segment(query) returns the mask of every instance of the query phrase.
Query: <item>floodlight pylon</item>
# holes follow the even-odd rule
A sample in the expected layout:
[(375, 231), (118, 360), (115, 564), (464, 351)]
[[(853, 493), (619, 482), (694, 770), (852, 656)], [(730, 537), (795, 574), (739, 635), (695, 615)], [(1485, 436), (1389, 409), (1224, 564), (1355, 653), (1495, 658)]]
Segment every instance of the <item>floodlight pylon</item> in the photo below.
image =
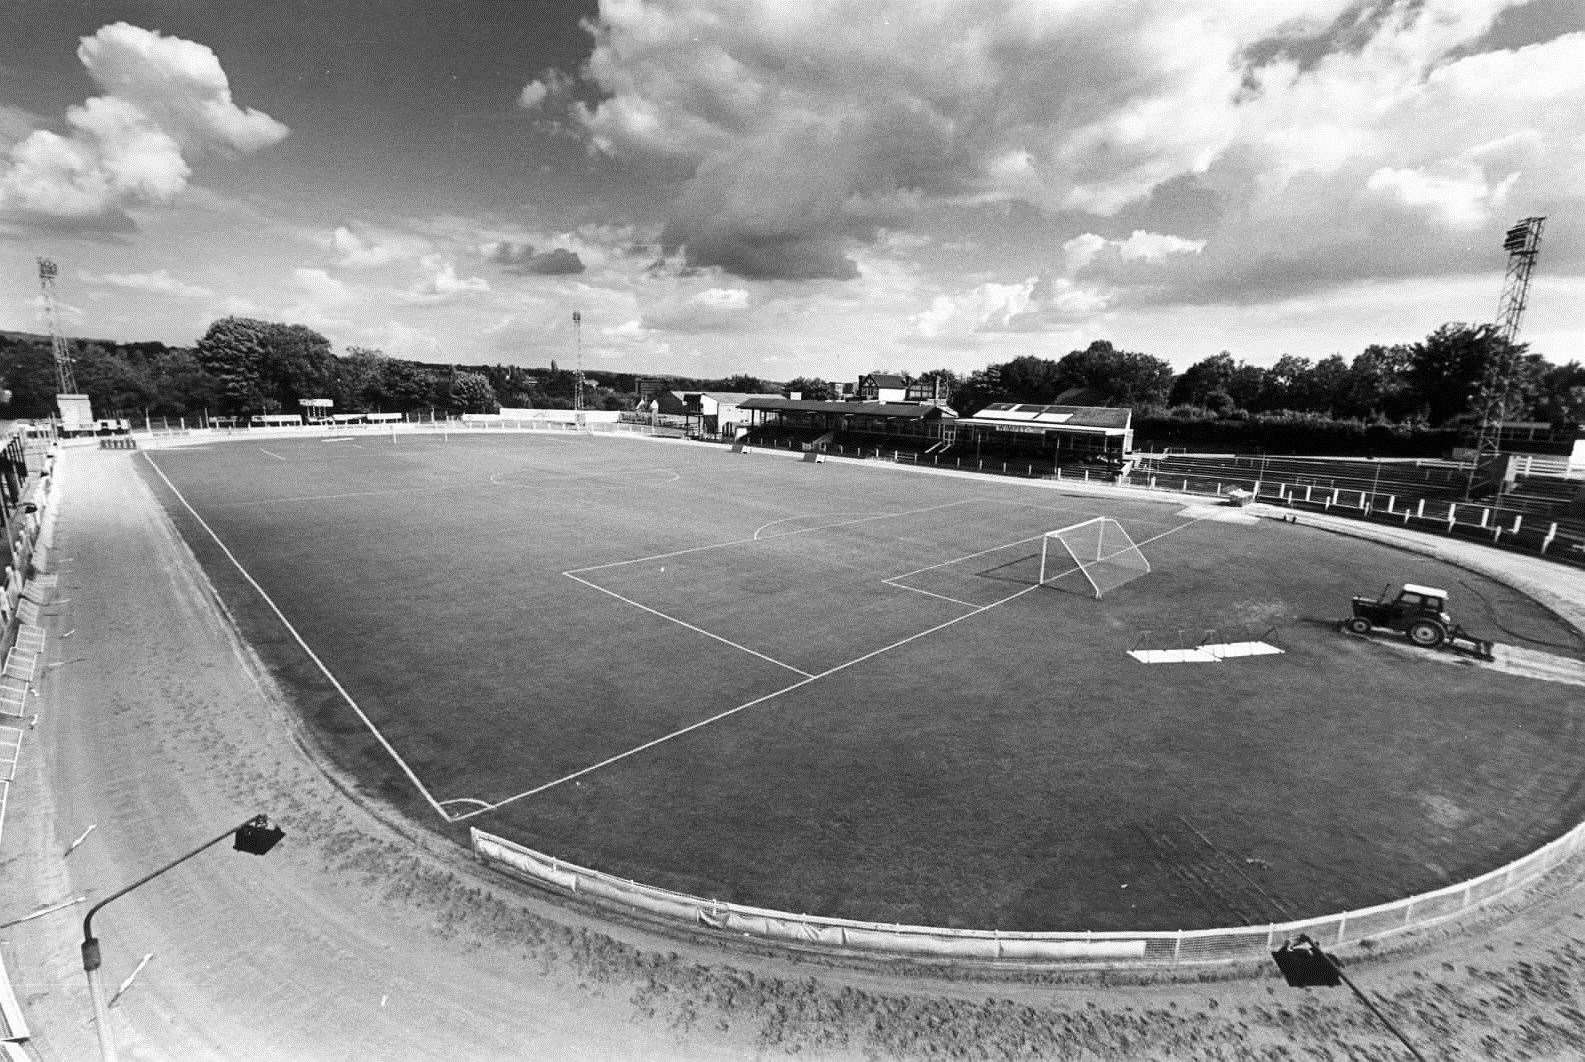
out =
[(1484, 466), (1499, 457), (1501, 450), (1501, 432), (1512, 396), (1514, 371), (1517, 360), (1515, 345), (1527, 303), (1529, 286), (1539, 251), (1545, 216), (1523, 218), (1505, 233), (1503, 247), (1508, 253), (1508, 263), (1495, 322), (1498, 344), (1486, 366), (1476, 399), (1479, 405), (1480, 419), (1467, 492), (1472, 492)]

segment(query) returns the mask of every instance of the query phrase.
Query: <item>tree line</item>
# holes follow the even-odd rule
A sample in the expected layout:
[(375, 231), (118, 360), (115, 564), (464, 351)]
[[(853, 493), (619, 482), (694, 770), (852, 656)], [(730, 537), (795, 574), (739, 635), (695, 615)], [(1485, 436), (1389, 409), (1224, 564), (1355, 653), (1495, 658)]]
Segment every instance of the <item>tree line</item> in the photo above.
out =
[[(939, 378), (952, 396), (953, 410), (966, 416), (996, 401), (1054, 403), (1065, 395), (1071, 404), (1131, 406), (1143, 416), (1195, 419), (1281, 415), (1444, 428), (1467, 416), (1479, 399), (1488, 364), (1506, 353), (1514, 359), (1507, 418), (1564, 425), (1585, 422), (1585, 367), (1576, 362), (1553, 366), (1522, 344), (1508, 345), (1490, 324), (1447, 323), (1414, 344), (1370, 345), (1350, 360), (1337, 353), (1318, 361), (1285, 354), (1269, 366), (1252, 365), (1224, 350), (1175, 373), (1166, 359), (1121, 349), (1102, 339), (1057, 359), (1023, 356), (960, 376), (949, 369), (936, 369), (908, 379), (926, 383)], [(836, 386), (820, 378), (800, 377), (785, 386), (807, 398), (837, 398)]]
[[(1252, 365), (1224, 351), (1176, 372), (1161, 358), (1099, 341), (1055, 359), (1025, 355), (963, 375), (942, 367), (908, 379), (927, 386), (938, 381), (956, 412), (968, 416), (994, 401), (1050, 403), (1064, 397), (1075, 404), (1132, 406), (1143, 416), (1191, 421), (1281, 417), (1439, 428), (1455, 426), (1479, 405), (1488, 365), (1501, 356), (1513, 360), (1508, 418), (1574, 425), (1585, 420), (1585, 367), (1576, 361), (1554, 366), (1522, 345), (1508, 346), (1492, 325), (1448, 323), (1414, 344), (1370, 345), (1350, 360), (1338, 355), (1316, 360), (1284, 354), (1269, 366)], [(505, 365), (467, 366), (410, 361), (356, 345), (337, 355), (327, 338), (304, 326), (229, 316), (213, 323), (191, 349), (150, 342), (70, 341), (76, 383), (101, 415), (132, 418), (298, 412), (301, 398), (330, 398), (339, 412), (490, 413), (505, 407), (572, 408), (577, 374), (553, 361), (547, 369)], [(13, 418), (44, 418), (54, 412), (55, 370), (48, 337), (0, 332), (0, 373), (10, 394), (4, 413)], [(741, 374), (719, 379), (663, 377), (672, 389), (799, 394), (812, 400), (841, 397), (837, 385), (817, 377), (800, 377), (780, 384)], [(618, 411), (635, 406), (638, 374), (586, 371), (585, 407)]]
[[(503, 407), (569, 409), (574, 407), (577, 373), (552, 362), (547, 370), (506, 365), (464, 366), (399, 359), (372, 348), (353, 346), (337, 355), (326, 337), (304, 326), (230, 316), (212, 324), (191, 349), (157, 342), (120, 343), (82, 339), (68, 341), (75, 381), (99, 416), (119, 418), (225, 416), (300, 412), (300, 399), (332, 399), (335, 411), (456, 414), (497, 412)], [(3, 406), (3, 415), (16, 419), (44, 418), (55, 414), (56, 371), (49, 337), (18, 333), (0, 333), (0, 376), (10, 396)], [(634, 408), (638, 374), (586, 371), (584, 405), (591, 409), (621, 410)], [(736, 376), (723, 379), (667, 378), (675, 387), (710, 390), (776, 391), (776, 386), (752, 377)]]

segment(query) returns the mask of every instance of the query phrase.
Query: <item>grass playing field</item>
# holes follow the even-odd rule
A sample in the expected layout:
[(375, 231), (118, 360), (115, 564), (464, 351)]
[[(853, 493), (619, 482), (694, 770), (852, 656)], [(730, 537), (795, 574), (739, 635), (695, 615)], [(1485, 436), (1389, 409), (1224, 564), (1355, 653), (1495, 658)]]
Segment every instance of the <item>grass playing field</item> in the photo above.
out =
[[(1500, 640), (1580, 657), (1580, 637), (1536, 603), (1469, 571), (1301, 526), (1207, 519), (1208, 510), (1050, 489), (621, 438), (372, 435), (347, 441), (269, 438), (154, 452), (136, 459), (249, 639), (295, 699), (323, 747), (361, 784), (443, 831), (469, 822), (570, 860), (665, 887), (787, 910), (889, 921), (1013, 929), (1164, 929), (1263, 922), (1375, 903), (1471, 876), (1538, 846), (1581, 819), (1579, 688), (1508, 676), (1336, 632), (1350, 595), (1399, 579), (1447, 586), (1458, 622)], [(1152, 572), (1096, 601), (1076, 575), (1032, 589), (1042, 533), (1095, 515), (1116, 517), (1150, 560)], [(1269, 636), (1285, 653), (1210, 664), (1142, 665), (1125, 655), (1134, 646), (1195, 645), (1214, 629), (1224, 638)], [(338, 693), (303, 646), (341, 683)]]

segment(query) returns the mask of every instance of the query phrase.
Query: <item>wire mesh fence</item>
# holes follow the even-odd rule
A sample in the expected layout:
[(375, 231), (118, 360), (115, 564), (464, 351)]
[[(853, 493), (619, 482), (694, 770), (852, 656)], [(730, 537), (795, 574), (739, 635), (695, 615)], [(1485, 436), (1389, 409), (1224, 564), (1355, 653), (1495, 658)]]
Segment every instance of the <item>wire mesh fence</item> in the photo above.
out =
[(953, 957), (989, 963), (1127, 966), (1184, 966), (1266, 961), (1270, 951), (1303, 933), (1324, 946), (1366, 945), (1402, 932), (1434, 925), (1516, 892), (1577, 855), (1585, 844), (1584, 822), (1539, 850), (1473, 879), (1377, 906), (1265, 925), (1175, 931), (1015, 932), (885, 924), (783, 912), (707, 899), (653, 887), (566, 862), (475, 828), (470, 831), (473, 850), (481, 862), (536, 885), (696, 928), (709, 928), (783, 943), (881, 955)]

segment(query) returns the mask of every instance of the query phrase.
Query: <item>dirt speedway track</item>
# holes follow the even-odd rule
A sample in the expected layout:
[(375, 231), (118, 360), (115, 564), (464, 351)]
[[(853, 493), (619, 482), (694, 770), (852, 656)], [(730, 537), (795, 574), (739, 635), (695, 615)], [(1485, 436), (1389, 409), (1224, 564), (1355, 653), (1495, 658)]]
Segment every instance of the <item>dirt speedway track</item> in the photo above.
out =
[[(63, 602), (51, 608), (37, 728), (28, 734), (5, 830), (0, 922), (78, 895), (94, 901), (194, 843), (262, 810), (288, 827), (288, 841), (263, 860), (216, 849), (108, 908), (96, 919), (111, 990), (150, 954), (154, 955), (111, 1013), (124, 1058), (610, 1058), (879, 1057), (1245, 1058), (1396, 1057), (1392, 1039), (1347, 995), (1282, 989), (1273, 972), (1208, 985), (959, 985), (922, 976), (840, 971), (645, 935), (522, 895), (479, 872), (464, 855), (396, 825), (347, 795), (308, 752), (273, 690), (237, 642), (193, 562), (128, 464), (131, 454), (74, 450), (62, 457), (66, 501), (56, 538)], [(1427, 935), (1421, 949), (1375, 960), (1351, 957), (1350, 969), (1430, 1057), (1572, 1058), (1585, 1038), (1585, 898), (1574, 866), (1563, 870), (1518, 915)], [(46, 1060), (94, 1057), (94, 1027), (77, 954), (81, 907), (0, 930), (0, 950), (35, 1033), (29, 1049)], [(1543, 566), (1539, 576), (1583, 611), (1585, 577)], [(96, 830), (67, 858), (61, 852), (91, 824)], [(1537, 568), (1520, 558), (1500, 556), (1492, 564)]]

